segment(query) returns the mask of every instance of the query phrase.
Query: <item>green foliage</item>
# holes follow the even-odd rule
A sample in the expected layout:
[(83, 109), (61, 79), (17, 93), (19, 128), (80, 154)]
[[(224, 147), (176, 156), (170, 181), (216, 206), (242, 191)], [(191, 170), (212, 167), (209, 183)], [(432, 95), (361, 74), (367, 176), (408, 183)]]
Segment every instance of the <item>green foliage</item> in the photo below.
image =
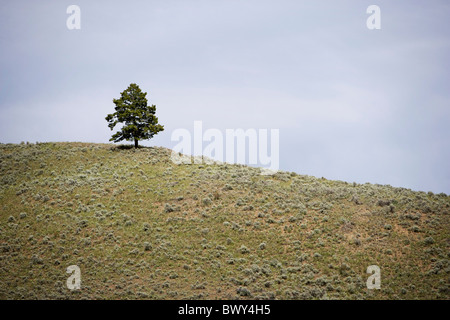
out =
[(115, 106), (115, 113), (107, 115), (106, 119), (111, 130), (119, 123), (125, 123), (121, 130), (112, 135), (110, 141), (119, 142), (123, 140), (134, 141), (137, 148), (138, 144), (138, 141), (150, 139), (159, 132), (164, 130), (164, 127), (158, 123), (158, 119), (155, 115), (156, 109), (155, 105), (148, 106), (147, 103), (146, 92), (142, 92), (137, 84), (131, 83), (128, 88), (121, 93), (121, 97), (118, 99), (113, 99)]

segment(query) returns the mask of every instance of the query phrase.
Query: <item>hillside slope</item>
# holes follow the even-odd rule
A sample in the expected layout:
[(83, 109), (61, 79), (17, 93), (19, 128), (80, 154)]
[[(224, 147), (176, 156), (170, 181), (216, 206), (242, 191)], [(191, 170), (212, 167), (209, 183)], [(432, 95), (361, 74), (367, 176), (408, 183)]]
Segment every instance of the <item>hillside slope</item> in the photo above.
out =
[[(162, 148), (141, 148), (137, 150), (105, 144), (65, 143), (16, 144), (0, 144), (0, 299), (106, 299), (378, 299), (449, 299), (450, 246), (449, 229), (450, 197), (444, 194), (435, 194), (371, 184), (352, 184), (284, 172), (269, 176), (261, 176), (259, 169), (238, 165), (174, 165), (170, 159), (170, 150)], [(66, 267), (77, 264), (81, 270), (81, 290), (68, 290)], [(372, 264), (381, 268), (381, 290), (366, 289), (367, 269)]]

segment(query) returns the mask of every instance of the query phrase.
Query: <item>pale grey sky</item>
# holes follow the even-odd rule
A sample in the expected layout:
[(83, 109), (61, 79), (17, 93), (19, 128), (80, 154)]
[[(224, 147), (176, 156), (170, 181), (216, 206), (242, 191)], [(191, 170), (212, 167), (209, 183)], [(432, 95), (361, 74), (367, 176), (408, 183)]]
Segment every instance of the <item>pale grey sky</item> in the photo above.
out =
[[(172, 148), (171, 133), (176, 128), (192, 129), (195, 120), (202, 120), (204, 128), (276, 128), (280, 130), (280, 169), (331, 179), (386, 184), (419, 190), (450, 193), (450, 128), (449, 58), (450, 54), (450, 1), (373, 0), (239, 1), (164, 0), (160, 1), (1, 1), (0, 9), (0, 142), (70, 141), (107, 142), (112, 134), (103, 118), (115, 108), (112, 102), (133, 81), (148, 93), (149, 102), (157, 105), (157, 115), (166, 130), (143, 145), (159, 145)], [(366, 27), (367, 7), (376, 3), (381, 9), (381, 30), (370, 30)], [(68, 30), (66, 9), (71, 3), (81, 7), (81, 30)]]

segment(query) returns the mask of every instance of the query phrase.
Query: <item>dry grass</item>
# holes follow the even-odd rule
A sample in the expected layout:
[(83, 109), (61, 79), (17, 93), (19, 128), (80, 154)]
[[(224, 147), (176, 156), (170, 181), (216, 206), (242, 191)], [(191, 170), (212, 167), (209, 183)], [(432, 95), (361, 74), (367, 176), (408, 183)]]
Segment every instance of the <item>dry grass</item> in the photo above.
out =
[[(237, 165), (175, 165), (170, 160), (170, 150), (162, 148), (141, 148), (137, 150), (105, 144), (71, 143), (41, 143), (43, 144), (0, 145), (0, 298), (5, 299), (235, 299), (449, 299), (449, 196), (369, 184), (359, 185), (284, 172), (271, 176), (261, 176), (258, 169)], [(66, 267), (73, 264), (80, 266), (82, 273), (82, 290), (71, 291), (66, 288)], [(367, 265), (379, 265), (382, 273), (381, 290), (368, 290), (365, 285)]]

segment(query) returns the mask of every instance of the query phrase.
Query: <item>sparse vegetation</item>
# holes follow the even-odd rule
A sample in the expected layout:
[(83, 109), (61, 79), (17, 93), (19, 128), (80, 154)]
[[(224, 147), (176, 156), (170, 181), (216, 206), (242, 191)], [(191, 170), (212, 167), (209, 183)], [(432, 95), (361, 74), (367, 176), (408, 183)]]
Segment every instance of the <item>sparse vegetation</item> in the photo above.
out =
[[(449, 223), (450, 198), (446, 195), (414, 191), (387, 186), (333, 181), (287, 172), (279, 172), (272, 176), (261, 176), (259, 169), (240, 165), (175, 165), (170, 160), (170, 150), (162, 148), (130, 148), (105, 144), (69, 143), (0, 144), (0, 298), (5, 299), (280, 299), (449, 299), (450, 250)], [(65, 269), (71, 265), (79, 265), (82, 276), (82, 289), (70, 291), (65, 285), (68, 275)], [(377, 264), (381, 269), (381, 290), (366, 289), (366, 267)]]

